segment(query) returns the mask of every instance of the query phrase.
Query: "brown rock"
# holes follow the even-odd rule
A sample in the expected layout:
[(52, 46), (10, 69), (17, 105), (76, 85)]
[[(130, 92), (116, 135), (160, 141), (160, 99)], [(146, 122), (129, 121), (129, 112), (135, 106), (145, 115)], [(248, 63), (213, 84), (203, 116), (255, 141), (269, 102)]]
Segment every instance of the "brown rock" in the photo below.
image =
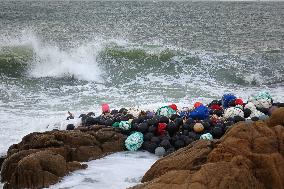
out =
[(103, 154), (103, 153), (102, 149), (98, 146), (81, 146), (77, 148), (71, 153), (72, 160), (75, 161), (88, 161), (94, 159), (100, 158)]
[(108, 129), (102, 129), (97, 132), (96, 133), (95, 137), (96, 137), (98, 141), (103, 142), (107, 141), (112, 138), (115, 134), (116, 132), (114, 130), (110, 129), (106, 128)]
[(283, 126), (279, 125), (278, 125), (273, 128), (273, 129), (277, 138), (278, 144), (278, 149), (282, 156), (284, 156), (284, 135), (283, 128), (284, 130)]
[(105, 127), (106, 126), (100, 125), (92, 125), (94, 126), (87, 127), (81, 126), (76, 128), (76, 130), (79, 130), (83, 132), (90, 131), (95, 131), (95, 132)]
[(201, 140), (196, 142), (192, 147), (192, 145), (188, 145), (188, 146), (177, 151), (159, 160), (153, 165), (149, 171), (147, 171), (142, 180), (142, 182), (146, 182), (151, 180), (164, 174), (172, 170), (191, 170), (189, 169), (195, 170), (200, 169), (200, 165), (206, 162), (208, 154), (212, 151), (213, 146), (213, 142), (205, 140)]
[(112, 137), (107, 140), (109, 141), (107, 141), (103, 143), (102, 143), (101, 147), (104, 153), (108, 153), (115, 152), (123, 151), (125, 147), (124, 146), (124, 141), (125, 141), (127, 137), (125, 136), (121, 136), (121, 134), (117, 133), (115, 133)]
[(72, 148), (70, 146), (66, 145), (67, 146), (58, 147), (60, 148), (53, 147), (45, 148), (48, 150), (53, 152), (54, 153), (60, 154), (60, 155), (64, 157), (65, 160), (66, 158), (66, 161), (74, 161), (71, 155), (72, 151)]
[(38, 152), (40, 150), (33, 149), (31, 150), (24, 150), (17, 153), (15, 153), (7, 157), (4, 161), (1, 168), (1, 182), (4, 182), (9, 181), (12, 175), (15, 171), (16, 168), (19, 161), (25, 157), (31, 154)]
[(80, 164), (79, 162), (75, 161), (71, 162), (68, 162), (67, 165), (68, 171), (72, 172), (73, 171), (81, 169), (85, 169), (89, 166), (86, 164)]
[(280, 108), (275, 109), (272, 114), (268, 121), (269, 126), (284, 125), (284, 107), (280, 107)]
[(0, 159), (0, 169), (4, 161), (7, 157), (8, 156), (1, 156)]
[(17, 165), (14, 172), (13, 171), (9, 184), (5, 187), (12, 188), (40, 188), (47, 187), (51, 184), (54, 184), (59, 181), (60, 178), (66, 174), (67, 170), (67, 164), (65, 160), (61, 155), (53, 153), (50, 151), (40, 151), (29, 155), (20, 160)]
[(2, 164), (1, 173), (1, 181), (5, 183), (4, 188), (39, 188), (46, 187), (57, 182), (70, 171), (86, 168), (86, 164), (81, 165), (78, 161), (87, 161), (99, 158), (113, 152), (122, 151), (124, 148), (124, 142), (126, 138), (123, 134), (117, 133), (115, 129), (111, 128), (105, 128), (98, 126), (100, 127), (91, 127), (87, 130), (82, 131), (78, 129), (71, 131), (50, 131), (42, 133), (32, 133), (24, 137), (20, 143), (13, 145), (9, 148), (7, 157)]
[(245, 188), (249, 189), (254, 188), (260, 189), (265, 188), (271, 188), (284, 189), (284, 158), (283, 154), (284, 144), (284, 109), (279, 108), (273, 112), (272, 116), (267, 122), (261, 121), (255, 122), (251, 124), (247, 124), (244, 122), (234, 125), (219, 141), (210, 142), (201, 140), (157, 161), (144, 176), (142, 180), (145, 184), (138, 185), (132, 188), (139, 189), (154, 189), (159, 188), (168, 189), (172, 188), (187, 189), (205, 189), (230, 188), (232, 189)]
[(91, 135), (86, 132), (82, 132), (75, 130), (73, 131), (66, 131), (62, 133), (63, 132), (58, 132), (54, 133), (55, 135), (56, 140), (62, 141), (65, 144), (67, 144), (71, 146), (71, 147), (86, 146), (98, 145), (99, 143), (94, 136)]

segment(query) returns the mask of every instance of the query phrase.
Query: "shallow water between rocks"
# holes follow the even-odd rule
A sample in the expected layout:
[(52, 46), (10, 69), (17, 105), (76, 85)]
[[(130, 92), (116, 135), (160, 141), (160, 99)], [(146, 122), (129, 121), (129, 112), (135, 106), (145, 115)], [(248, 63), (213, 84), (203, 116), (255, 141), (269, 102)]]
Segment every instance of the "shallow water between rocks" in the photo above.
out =
[(48, 188), (55, 189), (74, 189), (78, 188), (83, 189), (123, 189), (139, 184), (143, 176), (146, 172), (154, 163), (158, 158), (158, 157), (154, 155), (147, 152), (142, 151), (134, 152), (126, 151), (128, 152), (120, 152), (112, 154), (103, 158), (87, 162), (88, 168), (84, 170), (79, 170), (71, 173), (63, 178), (61, 182), (51, 186)]

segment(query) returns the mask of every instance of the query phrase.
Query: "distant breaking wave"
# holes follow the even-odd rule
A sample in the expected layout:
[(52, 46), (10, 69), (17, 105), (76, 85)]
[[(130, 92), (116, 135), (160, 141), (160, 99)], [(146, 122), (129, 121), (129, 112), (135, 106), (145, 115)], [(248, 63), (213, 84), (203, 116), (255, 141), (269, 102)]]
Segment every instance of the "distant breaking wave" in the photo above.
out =
[(103, 72), (100, 68), (97, 62), (97, 58), (100, 52), (103, 48), (103, 44), (100, 42), (91, 42), (78, 47), (65, 50), (63, 50), (56, 46), (43, 44), (35, 35), (29, 33), (29, 36), (23, 36), (18, 39), (12, 39), (10, 45), (2, 46), (0, 53), (0, 63), (2, 66), (1, 72), (20, 75), (25, 75), (36, 78), (47, 77), (73, 77), (80, 80), (93, 81), (102, 81), (100, 76)]
[(80, 80), (97, 82), (99, 83), (110, 82), (114, 84), (121, 84), (130, 83), (136, 81), (150, 82), (159, 78), (159, 81), (164, 80), (170, 83), (178, 83), (183, 85), (187, 82), (201, 81), (204, 83), (227, 85), (266, 85), (283, 83), (284, 67), (280, 62), (284, 60), (282, 52), (262, 52), (262, 54), (231, 54), (207, 52), (194, 52), (189, 50), (155, 45), (147, 45), (131, 44), (124, 40), (111, 40), (95, 39), (94, 41), (71, 48), (62, 49), (54, 45), (47, 45), (43, 43), (33, 34), (25, 35), (18, 39), (13, 39), (5, 46), (0, 47), (0, 72), (6, 74), (14, 76), (25, 76), (37, 78), (42, 78), (46, 77), (55, 78), (62, 78), (69, 77)]

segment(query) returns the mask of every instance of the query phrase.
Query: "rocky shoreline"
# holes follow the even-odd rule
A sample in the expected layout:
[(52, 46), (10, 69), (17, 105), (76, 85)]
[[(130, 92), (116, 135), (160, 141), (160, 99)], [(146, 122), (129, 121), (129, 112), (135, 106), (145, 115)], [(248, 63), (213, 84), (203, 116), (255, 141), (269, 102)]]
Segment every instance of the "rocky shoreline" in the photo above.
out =
[(255, 188), (259, 189), (270, 188), (284, 189), (284, 108), (280, 108), (274, 111), (270, 119), (263, 121), (259, 121), (251, 123), (241, 122), (233, 126), (221, 139), (212, 141), (206, 140), (199, 140), (178, 151), (159, 160), (147, 171), (142, 180), (143, 184), (131, 188), (133, 189), (156, 189), (161, 188), (165, 189), (176, 188), (182, 189), (231, 188), (235, 189), (244, 188)]
[[(144, 176), (142, 180), (143, 184), (133, 187), (138, 189), (143, 188), (244, 188), (284, 188), (284, 182), (284, 108), (274, 108), (271, 117), (265, 120), (257, 121), (241, 121), (227, 128), (226, 134), (219, 139), (210, 139), (191, 141), (188, 145), (182, 146), (178, 146), (178, 150), (157, 161)], [(111, 126), (101, 125), (87, 125), (89, 126), (79, 127), (69, 131), (61, 131), (57, 130), (40, 133), (35, 132), (24, 137), (20, 143), (12, 145), (9, 149), (6, 157), (0, 159), (3, 162), (1, 168), (1, 182), (4, 182), (4, 189), (15, 188), (40, 188), (47, 187), (60, 181), (62, 177), (75, 170), (86, 168), (86, 165), (79, 163), (100, 158), (111, 153), (126, 150), (125, 143), (128, 136), (129, 138), (129, 131)]]
[(97, 159), (114, 152), (124, 151), (124, 142), (127, 137), (116, 130), (115, 128), (99, 126), (93, 126), (88, 128), (77, 129), (73, 131), (50, 131), (42, 133), (32, 133), (24, 137), (21, 142), (10, 147), (7, 153), (7, 157), (4, 161), (1, 168), (1, 182), (4, 182), (4, 188), (40, 188), (47, 187), (58, 182), (62, 177), (75, 170), (87, 168), (87, 164), (78, 163)]

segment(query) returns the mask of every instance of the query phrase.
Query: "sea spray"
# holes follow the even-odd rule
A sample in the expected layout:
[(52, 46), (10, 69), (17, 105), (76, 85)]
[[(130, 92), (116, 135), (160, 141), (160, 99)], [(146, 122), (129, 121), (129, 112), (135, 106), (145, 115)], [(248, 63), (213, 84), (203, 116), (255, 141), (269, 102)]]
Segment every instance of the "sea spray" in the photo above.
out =
[(99, 67), (96, 59), (101, 48), (96, 45), (91, 44), (89, 45), (85, 45), (80, 47), (76, 49), (73, 49), (68, 52), (63, 51), (56, 47), (48, 47), (36, 49), (36, 58), (33, 62), (33, 65), (30, 71), (31, 76), (36, 77), (63, 77), (70, 76), (78, 79), (90, 81), (94, 81), (103, 82), (103, 80), (99, 77), (102, 72)]

